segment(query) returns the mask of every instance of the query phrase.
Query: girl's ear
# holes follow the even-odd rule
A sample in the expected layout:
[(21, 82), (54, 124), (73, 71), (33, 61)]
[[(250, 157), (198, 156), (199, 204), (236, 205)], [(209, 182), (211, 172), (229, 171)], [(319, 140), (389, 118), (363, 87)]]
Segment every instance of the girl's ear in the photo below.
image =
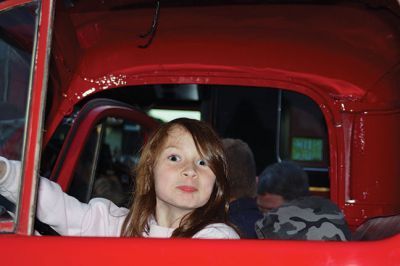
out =
[(259, 176), (256, 176), (256, 184), (260, 183), (259, 182)]

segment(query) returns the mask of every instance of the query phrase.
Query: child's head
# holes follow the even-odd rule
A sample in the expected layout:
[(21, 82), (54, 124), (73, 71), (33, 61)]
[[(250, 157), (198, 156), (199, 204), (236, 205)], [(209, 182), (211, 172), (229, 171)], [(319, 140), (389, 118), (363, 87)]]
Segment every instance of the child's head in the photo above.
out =
[[(204, 122), (184, 118), (180, 118), (160, 126), (144, 146), (136, 171), (136, 186), (133, 205), (123, 229), (123, 236), (140, 236), (146, 228), (148, 218), (155, 215), (157, 201), (164, 195), (176, 197), (171, 205), (189, 209), (190, 211), (182, 220), (172, 236), (190, 237), (209, 223), (216, 222), (225, 222), (225, 216), (228, 196), (227, 171), (225, 156), (220, 139), (210, 126)], [(156, 171), (165, 165), (173, 165), (173, 171), (177, 172), (176, 178), (173, 174), (172, 182), (176, 181), (186, 189), (189, 185), (189, 191), (175, 191), (172, 186), (168, 187), (171, 183), (164, 185), (168, 176), (164, 177), (166, 170)], [(199, 171), (199, 177), (208, 176), (208, 182), (193, 181), (189, 178), (180, 178), (189, 171)], [(191, 193), (191, 186), (204, 192), (199, 199), (195, 199), (193, 205), (188, 205), (192, 199), (192, 194), (196, 198), (199, 193)], [(198, 170), (193, 170), (190, 165), (179, 168), (180, 161), (185, 162), (188, 158), (193, 163), (193, 167)], [(164, 187), (160, 187), (159, 183), (163, 182)], [(210, 187), (209, 191), (203, 187)], [(206, 167), (209, 171), (203, 172)]]
[(253, 153), (251, 149), (248, 144), (243, 141), (239, 139), (226, 138), (222, 140), (228, 164), (228, 173), (230, 189), (231, 201), (241, 198), (246, 197), (252, 198), (256, 196), (256, 191), (257, 187), (256, 180), (256, 166)]

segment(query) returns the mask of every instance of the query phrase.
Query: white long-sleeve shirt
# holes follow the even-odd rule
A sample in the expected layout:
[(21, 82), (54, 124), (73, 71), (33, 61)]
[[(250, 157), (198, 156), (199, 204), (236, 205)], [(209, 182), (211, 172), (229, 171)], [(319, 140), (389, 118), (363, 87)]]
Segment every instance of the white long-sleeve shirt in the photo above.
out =
[[(118, 207), (109, 200), (101, 198), (94, 198), (88, 204), (80, 202), (76, 199), (63, 192), (60, 186), (56, 183), (40, 176), (39, 190), (37, 208), (37, 215), (38, 219), (54, 228), (60, 235), (77, 236), (120, 236), (122, 226), (129, 209)], [(0, 156), (0, 161), (5, 163), (6, 170), (3, 176), (0, 176), (0, 193), (11, 201), (16, 202), (18, 195), (21, 170), (20, 162), (9, 160)], [(215, 223), (207, 226), (195, 234), (192, 238), (233, 239), (238, 239), (239, 237), (235, 230), (223, 223)], [(170, 237), (174, 229), (160, 226), (157, 223), (154, 219), (149, 219), (149, 234), (143, 234), (144, 237), (155, 237), (166, 238)]]

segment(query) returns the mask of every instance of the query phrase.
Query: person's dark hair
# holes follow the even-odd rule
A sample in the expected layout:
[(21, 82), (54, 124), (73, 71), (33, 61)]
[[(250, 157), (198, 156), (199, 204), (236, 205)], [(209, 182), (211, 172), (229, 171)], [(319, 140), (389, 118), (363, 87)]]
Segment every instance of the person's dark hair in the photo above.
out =
[(129, 236), (141, 237), (143, 233), (149, 231), (148, 221), (151, 216), (155, 216), (156, 198), (153, 171), (159, 156), (161, 150), (169, 135), (170, 131), (178, 127), (187, 130), (192, 136), (198, 151), (206, 160), (211, 169), (216, 176), (216, 181), (209, 200), (205, 205), (184, 216), (179, 225), (173, 232), (172, 237), (191, 237), (206, 226), (212, 223), (226, 223), (227, 219), (227, 214), (229, 194), (229, 188), (227, 180), (227, 169), (225, 156), (220, 139), (211, 127), (205, 122), (184, 118), (180, 118), (171, 121), (160, 126), (144, 146), (142, 152), (141, 157), (136, 168), (136, 185), (134, 193), (134, 200), (127, 217), (124, 222), (120, 236), (130, 237)]
[(252, 197), (256, 196), (256, 168), (253, 153), (247, 143), (246, 143), (239, 139), (226, 138), (222, 140), (222, 141), (226, 155), (228, 166), (228, 180), (230, 187), (231, 197), (236, 199), (244, 197)]
[(257, 190), (257, 194), (262, 195), (266, 193), (275, 194), (282, 196), (286, 201), (289, 201), (301, 197), (309, 195), (309, 186), (307, 173), (298, 165), (296, 163), (289, 161), (283, 161), (271, 165), (266, 167), (263, 171), (259, 177), (258, 187)]
[(118, 206), (122, 206), (125, 202), (127, 199), (127, 195), (124, 193), (122, 185), (117, 176), (113, 175), (101, 175), (100, 177), (95, 180), (94, 184), (93, 193), (93, 197), (99, 197), (108, 199)]

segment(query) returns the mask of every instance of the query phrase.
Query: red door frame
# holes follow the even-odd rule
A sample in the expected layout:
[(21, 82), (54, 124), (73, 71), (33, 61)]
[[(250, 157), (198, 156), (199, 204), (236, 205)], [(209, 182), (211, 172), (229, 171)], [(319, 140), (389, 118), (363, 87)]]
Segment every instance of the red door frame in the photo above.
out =
[[(50, 179), (56, 180), (63, 190), (66, 191), (70, 185), (76, 164), (88, 138), (92, 130), (101, 119), (110, 116), (131, 120), (139, 124), (146, 129), (145, 132), (150, 132), (158, 126), (158, 122), (157, 122), (146, 114), (127, 106), (119, 105), (110, 101), (107, 105), (95, 106), (93, 109), (82, 111), (78, 114), (84, 113), (84, 117), (77, 117), (74, 122), (66, 137), (51, 175)], [(148, 134), (145, 134), (145, 140)], [(86, 108), (83, 106), (82, 110)]]

